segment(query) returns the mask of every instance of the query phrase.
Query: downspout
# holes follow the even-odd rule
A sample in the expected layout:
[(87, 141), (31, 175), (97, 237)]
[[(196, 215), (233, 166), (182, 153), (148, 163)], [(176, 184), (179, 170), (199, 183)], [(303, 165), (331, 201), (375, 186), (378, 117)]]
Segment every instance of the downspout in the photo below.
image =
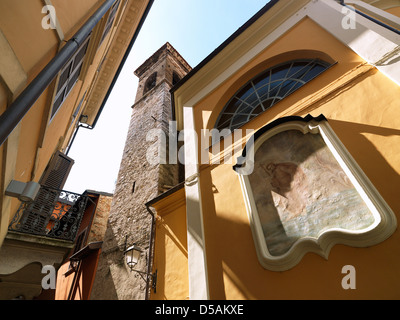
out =
[(49, 63), (6, 110), (0, 117), (0, 147), (30, 109), (68, 61), (77, 51), (80, 46), (97, 24), (111, 7), (116, 0), (105, 0), (101, 6), (89, 19), (81, 28), (65, 45)]
[(149, 244), (149, 256), (147, 270), (146, 289), (145, 296), (145, 300), (149, 299), (150, 276), (152, 269), (152, 264), (154, 251), (153, 253), (153, 245), (155, 233), (155, 215), (151, 209), (150, 209), (148, 204), (146, 204), (146, 207), (148, 212), (151, 217), (151, 228)]
[(363, 12), (358, 10), (354, 7), (350, 6), (345, 3), (345, 0), (339, 0), (339, 3), (343, 6), (349, 9), (354, 11), (358, 14), (371, 21), (399, 35), (400, 35), (400, 30), (398, 30), (394, 28), (387, 24), (383, 23), (383, 22), (376, 19), (371, 16), (370, 16)]

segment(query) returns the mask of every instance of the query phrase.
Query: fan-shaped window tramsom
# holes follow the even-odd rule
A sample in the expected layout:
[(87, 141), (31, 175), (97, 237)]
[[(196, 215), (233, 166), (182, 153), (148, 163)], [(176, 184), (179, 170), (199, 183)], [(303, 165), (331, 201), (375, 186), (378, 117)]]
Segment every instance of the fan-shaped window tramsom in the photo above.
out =
[(242, 126), (289, 95), (320, 74), (332, 65), (319, 59), (306, 59), (304, 60), (296, 60), (284, 63), (273, 67), (263, 72), (244, 85), (229, 101), (219, 116), (215, 126), (216, 129), (220, 130), (228, 128), (232, 131)]

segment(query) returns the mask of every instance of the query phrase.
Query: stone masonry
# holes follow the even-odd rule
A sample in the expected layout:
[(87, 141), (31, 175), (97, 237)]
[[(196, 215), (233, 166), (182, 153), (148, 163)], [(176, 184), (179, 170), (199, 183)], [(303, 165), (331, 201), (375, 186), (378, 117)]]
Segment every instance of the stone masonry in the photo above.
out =
[[(186, 75), (192, 69), (170, 44), (166, 43), (134, 72), (139, 79), (136, 100), (132, 108), (132, 116), (121, 163), (104, 241), (92, 293), (92, 299), (145, 300), (146, 281), (144, 277), (135, 272), (131, 272), (125, 263), (123, 251), (126, 243), (128, 247), (135, 244), (143, 249), (139, 262), (135, 269), (146, 272), (150, 258), (148, 254), (151, 227), (151, 217), (145, 205), (149, 201), (179, 183), (181, 174), (179, 164), (150, 164), (146, 157), (151, 147), (157, 146), (158, 140), (145, 141), (148, 134), (151, 129), (161, 129), (168, 138), (169, 123), (172, 119), (171, 97), (170, 90), (174, 84)], [(168, 144), (166, 148), (168, 155)]]

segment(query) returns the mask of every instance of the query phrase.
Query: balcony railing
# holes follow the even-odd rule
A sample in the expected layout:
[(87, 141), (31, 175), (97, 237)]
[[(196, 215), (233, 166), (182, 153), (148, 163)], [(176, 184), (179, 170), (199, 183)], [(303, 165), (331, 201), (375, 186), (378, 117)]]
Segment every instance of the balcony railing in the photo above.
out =
[(74, 241), (80, 226), (89, 197), (71, 192), (60, 190), (56, 190), (42, 186), (37, 196), (33, 202), (26, 203), (22, 203), (9, 226), (9, 230), (32, 235), (44, 236), (50, 238), (63, 240)]

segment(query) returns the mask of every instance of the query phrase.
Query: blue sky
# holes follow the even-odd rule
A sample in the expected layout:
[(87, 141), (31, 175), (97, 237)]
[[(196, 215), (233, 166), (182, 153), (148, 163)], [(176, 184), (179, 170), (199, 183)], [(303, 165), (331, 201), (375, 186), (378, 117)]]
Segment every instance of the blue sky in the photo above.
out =
[(133, 73), (142, 63), (167, 42), (170, 42), (192, 67), (196, 66), (268, 2), (267, 0), (155, 0), (153, 5), (137, 39), (121, 74), (94, 130), (80, 129), (76, 139), (70, 151), (69, 156), (74, 159), (75, 163), (64, 189), (72, 192), (83, 193), (86, 189), (112, 193), (114, 190), (131, 115), (131, 107), (134, 103), (137, 86), (137, 79)]

